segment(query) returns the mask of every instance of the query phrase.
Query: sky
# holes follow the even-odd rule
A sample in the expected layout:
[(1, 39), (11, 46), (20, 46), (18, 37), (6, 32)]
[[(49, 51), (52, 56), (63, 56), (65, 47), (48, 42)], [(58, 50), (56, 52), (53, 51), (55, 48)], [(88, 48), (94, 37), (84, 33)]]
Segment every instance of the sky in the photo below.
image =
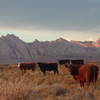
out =
[(23, 40), (27, 42), (31, 42), (35, 40), (33, 39), (37, 39), (42, 41), (47, 40), (54, 40), (61, 37), (68, 40), (77, 40), (81, 41), (88, 40), (92, 40), (94, 41), (100, 38), (100, 0), (0, 0), (0, 36), (3, 35), (10, 34), (14, 34), (19, 37)]

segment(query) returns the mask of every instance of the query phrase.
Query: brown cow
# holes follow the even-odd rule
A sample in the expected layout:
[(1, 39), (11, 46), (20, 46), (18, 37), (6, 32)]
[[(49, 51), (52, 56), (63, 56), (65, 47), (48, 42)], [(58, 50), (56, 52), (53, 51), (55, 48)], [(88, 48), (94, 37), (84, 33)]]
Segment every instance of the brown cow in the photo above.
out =
[(35, 69), (36, 64), (34, 63), (18, 63), (18, 67), (23, 71), (30, 70), (34, 71)]
[(96, 88), (96, 81), (98, 77), (99, 68), (95, 65), (91, 64), (83, 64), (85, 65), (81, 65), (80, 67), (76, 65), (69, 65), (71, 66), (65, 65), (65, 67), (69, 69), (70, 72), (74, 79), (78, 81), (79, 83), (80, 81), (80, 86), (83, 87), (84, 87), (84, 83), (86, 83), (89, 87), (90, 83), (94, 83), (94, 84)]

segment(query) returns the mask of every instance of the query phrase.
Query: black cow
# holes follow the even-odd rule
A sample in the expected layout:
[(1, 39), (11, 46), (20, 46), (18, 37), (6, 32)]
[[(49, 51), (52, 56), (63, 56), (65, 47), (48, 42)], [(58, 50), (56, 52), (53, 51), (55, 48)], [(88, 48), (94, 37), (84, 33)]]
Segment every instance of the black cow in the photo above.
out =
[(71, 64), (84, 64), (84, 60), (71, 60)]
[(70, 64), (70, 60), (66, 59), (64, 60), (60, 60), (58, 61), (60, 65), (66, 64)]
[(38, 63), (38, 64), (40, 68), (41, 72), (43, 72), (44, 76), (46, 73), (46, 71), (53, 71), (55, 75), (57, 73), (58, 74), (59, 73), (58, 70), (58, 64), (56, 63)]

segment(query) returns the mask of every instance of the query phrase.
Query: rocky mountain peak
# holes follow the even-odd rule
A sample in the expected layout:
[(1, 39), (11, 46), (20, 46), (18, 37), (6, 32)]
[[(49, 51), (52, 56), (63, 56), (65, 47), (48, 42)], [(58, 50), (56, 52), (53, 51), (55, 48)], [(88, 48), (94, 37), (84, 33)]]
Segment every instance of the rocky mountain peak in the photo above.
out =
[[(78, 57), (78, 59), (82, 57), (90, 57), (90, 56), (94, 58), (96, 57), (97, 58), (100, 53), (100, 48), (99, 40), (95, 41), (97, 42), (87, 41), (83, 41), (85, 42), (79, 41), (67, 41), (66, 39), (60, 38), (56, 40), (52, 41), (40, 41), (36, 39), (32, 44), (24, 42), (23, 41), (14, 35), (13, 34), (9, 34), (5, 36), (2, 36), (0, 39), (0, 63), (15, 63), (20, 62), (37, 61), (52, 61), (50, 60), (58, 61), (56, 60), (70, 57), (74, 58), (74, 59)], [(92, 47), (93, 45), (93, 48), (89, 48)]]
[(69, 42), (67, 40), (62, 38), (59, 38), (55, 41), (58, 42)]
[(6, 40), (13, 40), (11, 41), (15, 40), (19, 40), (18, 41), (20, 40), (19, 37), (16, 36), (12, 34), (8, 34), (5, 36), (1, 36), (1, 39)]
[(100, 37), (97, 41), (93, 42), (93, 46), (99, 48), (100, 46)]

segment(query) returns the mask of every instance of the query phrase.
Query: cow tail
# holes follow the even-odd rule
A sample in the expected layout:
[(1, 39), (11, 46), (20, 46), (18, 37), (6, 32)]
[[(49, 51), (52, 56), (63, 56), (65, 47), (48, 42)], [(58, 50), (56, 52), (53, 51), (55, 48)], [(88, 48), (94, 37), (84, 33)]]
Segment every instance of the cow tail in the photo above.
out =
[(96, 88), (96, 73), (97, 72), (93, 71), (93, 80), (94, 88)]
[(93, 67), (92, 70), (93, 76), (93, 80), (94, 88), (96, 88), (96, 82), (98, 74), (98, 68), (97, 67)]

